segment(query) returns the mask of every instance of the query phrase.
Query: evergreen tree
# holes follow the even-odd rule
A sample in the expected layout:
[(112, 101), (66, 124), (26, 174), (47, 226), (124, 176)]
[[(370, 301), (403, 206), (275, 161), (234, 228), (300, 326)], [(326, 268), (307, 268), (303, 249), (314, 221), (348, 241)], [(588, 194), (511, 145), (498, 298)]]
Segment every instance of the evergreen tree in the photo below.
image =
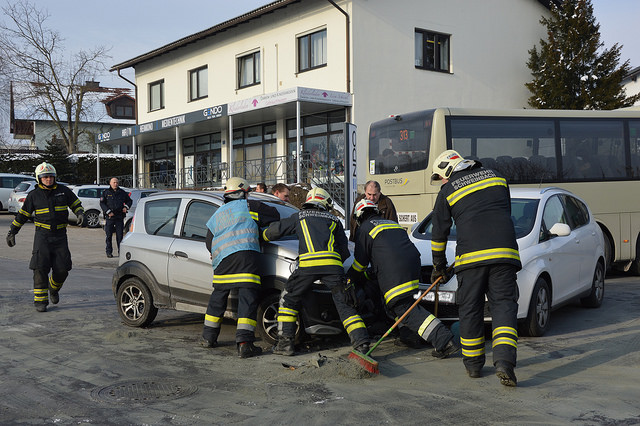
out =
[(594, 16), (591, 0), (564, 0), (560, 7), (551, 2), (551, 18), (541, 18), (540, 23), (547, 27), (548, 41), (540, 39), (540, 49), (534, 46), (529, 52), (530, 58), (526, 65), (532, 70), (533, 81), (525, 84), (532, 94), (529, 99), (529, 105), (535, 108), (546, 109), (596, 109), (601, 110), (614, 109), (633, 105), (640, 98), (640, 94), (627, 98), (621, 83), (630, 70), (629, 59), (619, 66), (622, 45), (614, 44), (612, 48), (600, 51), (603, 47), (599, 31), (600, 27)]
[(71, 163), (64, 143), (54, 135), (53, 135), (51, 140), (47, 141), (45, 149), (41, 154), (41, 161), (52, 164), (56, 169), (57, 175), (56, 180), (67, 182), (75, 182), (73, 167)]

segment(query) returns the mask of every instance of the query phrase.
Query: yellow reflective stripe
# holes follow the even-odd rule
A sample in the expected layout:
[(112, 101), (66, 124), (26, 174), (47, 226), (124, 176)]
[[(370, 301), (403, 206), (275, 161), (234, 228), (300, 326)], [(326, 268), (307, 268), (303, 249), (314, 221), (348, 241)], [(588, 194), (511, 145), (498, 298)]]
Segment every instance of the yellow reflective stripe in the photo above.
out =
[(256, 221), (260, 220), (259, 219), (259, 216), (257, 212), (254, 212), (250, 211), (250, 214), (252, 218)]
[(433, 314), (430, 314), (424, 321), (420, 327), (419, 326), (418, 333), (421, 337), (422, 336), (427, 328), (436, 318)]
[(248, 325), (254, 327), (256, 327), (257, 323), (256, 320), (253, 320), (249, 318), (238, 318), (237, 324), (241, 324)]
[(45, 208), (43, 209), (37, 209), (35, 210), (35, 214), (42, 214), (49, 213), (49, 208)]
[(268, 242), (270, 241), (266, 234), (266, 232), (268, 228), (265, 228), (263, 232), (262, 233), (262, 237), (264, 241)]
[(473, 346), (477, 345), (482, 344), (486, 341), (485, 340), (484, 336), (481, 337), (472, 339), (468, 339), (460, 337), (461, 344), (464, 346)]
[(482, 250), (463, 254), (459, 256), (456, 256), (455, 265), (460, 266), (477, 262), (494, 259), (500, 259), (504, 258), (520, 260), (518, 250), (509, 248), (494, 248), (492, 249)]
[(493, 349), (494, 348), (499, 345), (509, 345), (515, 347), (513, 348), (517, 348), (517, 341), (511, 338), (507, 337), (499, 337), (501, 338), (494, 339), (492, 345)]
[(462, 348), (462, 355), (468, 357), (475, 357), (479, 356), (484, 355), (485, 351), (485, 350), (484, 346), (483, 348), (474, 350), (470, 350), (468, 349)]
[(299, 266), (302, 267), (325, 266), (343, 266), (343, 264), (341, 260), (329, 259), (324, 258), (326, 259), (312, 260), (300, 260)]
[(31, 213), (28, 212), (22, 209), (20, 209), (18, 213), (23, 215), (27, 217), (31, 217), (32, 216)]
[(492, 186), (502, 186), (507, 187), (506, 180), (503, 178), (495, 177), (493, 178), (485, 179), (475, 183), (465, 186), (459, 190), (455, 191), (446, 198), (450, 206), (452, 206), (465, 196), (480, 190), (485, 189)]
[(61, 224), (59, 224), (55, 227), (58, 229), (62, 229), (67, 227), (67, 224), (65, 223)]
[(356, 272), (362, 272), (365, 268), (365, 266), (361, 265), (358, 261), (354, 259), (352, 266)]
[(504, 333), (514, 335), (517, 339), (518, 335), (517, 331), (514, 327), (500, 326), (502, 327), (497, 327), (493, 330), (492, 335), (494, 338), (500, 334)]
[(23, 224), (18, 222), (14, 219), (12, 222), (12, 225), (19, 228), (23, 226)]
[(38, 227), (44, 228), (45, 229), (49, 229), (51, 228), (49, 224), (45, 224), (40, 222), (35, 222), (34, 220), (34, 225)]
[(286, 315), (297, 316), (298, 312), (299, 311), (289, 308), (283, 307), (279, 307), (278, 312), (278, 314), (282, 314)]
[(303, 219), (300, 223), (307, 248), (308, 253), (309, 252), (314, 252), (315, 250), (313, 246), (313, 243), (311, 239), (306, 221), (306, 219)]
[(55, 281), (52, 277), (49, 277), (49, 284), (51, 288), (55, 291), (58, 291), (61, 287), (63, 283), (59, 283)]
[(366, 327), (362, 319), (359, 315), (355, 315), (350, 317), (349, 317), (343, 321), (343, 325), (348, 334), (355, 330), (359, 328), (366, 328)]
[(217, 323), (221, 323), (223, 318), (219, 317), (206, 314), (205, 316), (205, 320), (206, 322)]
[(385, 302), (387, 304), (394, 298), (398, 296), (414, 290), (418, 288), (418, 279), (407, 282), (394, 287), (388, 291), (384, 294)]
[(241, 273), (238, 274), (214, 275), (212, 282), (220, 284), (242, 282), (249, 282), (259, 284), (261, 284), (260, 277), (259, 275), (246, 273)]
[(332, 222), (330, 226), (330, 235), (327, 249), (330, 251), (333, 251), (334, 249), (334, 244), (335, 240), (334, 231), (337, 225), (337, 223), (336, 222)]
[(333, 251), (318, 251), (320, 252), (315, 252), (302, 254), (299, 256), (301, 261), (302, 260), (310, 260), (322, 258), (334, 258), (340, 260), (341, 260), (341, 258), (339, 254)]
[(74, 208), (82, 202), (78, 199), (77, 199), (71, 204), (71, 208)]
[(48, 289), (34, 289), (34, 302), (47, 302), (48, 300)]
[(369, 234), (372, 238), (373, 239), (381, 232), (385, 230), (392, 229), (403, 229), (399, 224), (395, 223), (391, 224), (382, 224), (375, 227), (369, 232)]
[(437, 242), (432, 240), (431, 243), (431, 250), (434, 251), (444, 251), (446, 247), (446, 242)]
[(57, 211), (66, 211), (68, 208), (68, 206), (66, 205), (62, 206), (54, 206), (54, 210)]

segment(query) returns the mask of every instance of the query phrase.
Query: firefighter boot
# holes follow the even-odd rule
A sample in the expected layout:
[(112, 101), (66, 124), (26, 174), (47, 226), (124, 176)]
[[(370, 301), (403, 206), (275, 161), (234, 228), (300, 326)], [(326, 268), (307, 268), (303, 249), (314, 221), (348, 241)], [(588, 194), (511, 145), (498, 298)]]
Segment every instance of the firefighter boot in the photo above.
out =
[(294, 338), (291, 337), (279, 336), (278, 341), (276, 345), (273, 350), (273, 353), (276, 354), (288, 356), (293, 356), (295, 351), (294, 344)]
[(517, 386), (517, 379), (515, 375), (513, 366), (509, 362), (505, 361), (498, 361), (495, 363), (496, 375), (500, 379), (501, 385), (513, 387)]
[(241, 358), (247, 358), (260, 355), (262, 352), (262, 348), (256, 346), (251, 342), (242, 342), (237, 344), (238, 350), (238, 356)]
[(359, 344), (353, 349), (356, 351), (362, 354), (366, 355), (369, 351), (370, 347), (369, 342), (365, 342), (360, 344)]
[(51, 289), (49, 289), (49, 299), (52, 303), (53, 304), (57, 304), (59, 301), (59, 292), (55, 290)]
[(46, 312), (47, 310), (47, 303), (39, 302), (34, 302), (34, 305), (37, 311), (40, 312)]
[(454, 354), (460, 350), (460, 347), (456, 343), (452, 337), (442, 350), (432, 350), (432, 356), (437, 358), (442, 359), (446, 358)]

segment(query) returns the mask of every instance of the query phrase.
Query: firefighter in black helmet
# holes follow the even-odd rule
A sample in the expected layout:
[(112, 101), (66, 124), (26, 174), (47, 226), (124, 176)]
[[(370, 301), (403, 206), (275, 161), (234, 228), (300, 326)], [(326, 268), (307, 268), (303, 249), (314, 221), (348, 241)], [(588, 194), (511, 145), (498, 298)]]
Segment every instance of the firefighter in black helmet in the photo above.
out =
[(355, 308), (355, 292), (349, 292), (346, 288), (347, 282), (344, 271), (343, 263), (350, 255), (348, 243), (343, 226), (337, 217), (330, 213), (332, 202), (329, 194), (323, 188), (313, 188), (308, 193), (301, 210), (288, 218), (273, 223), (261, 234), (265, 241), (277, 240), (283, 236), (297, 234), (299, 242), (299, 267), (290, 276), (285, 288), (286, 292), (282, 298), (278, 313), (278, 341), (272, 353), (290, 356), (294, 355), (294, 342), (298, 313), (302, 299), (311, 289), (314, 282), (319, 279), (330, 289), (339, 315), (354, 348), (363, 353), (368, 352), (369, 338), (365, 324)]
[(50, 299), (53, 304), (59, 303), (59, 291), (72, 268), (71, 256), (68, 245), (66, 228), (68, 224), (68, 209), (72, 210), (77, 216), (77, 225), (82, 226), (84, 212), (81, 203), (75, 194), (65, 186), (56, 182), (56, 170), (51, 164), (44, 162), (36, 167), (35, 174), (38, 184), (35, 189), (29, 192), (23, 205), (12, 223), (6, 240), (9, 247), (13, 247), (15, 243), (15, 236), (26, 222), (32, 217), (35, 225), (35, 233), (33, 245), (33, 252), (29, 267), (34, 271), (34, 304), (38, 312), (45, 312)]
[(455, 268), (458, 282), (458, 297), (460, 324), (460, 332), (463, 360), (469, 376), (473, 378), (481, 377), (481, 370), (485, 362), (484, 303), (486, 294), (492, 316), (492, 335), (493, 361), (497, 375), (504, 386), (517, 386), (515, 372), (518, 334), (517, 329), (518, 292), (516, 274), (521, 265), (511, 214), (510, 194), (506, 180), (494, 170), (483, 168), (479, 161), (466, 160), (453, 150), (447, 150), (438, 156), (433, 165), (432, 183), (443, 182), (433, 209), (432, 252), (434, 266), (432, 280), (446, 273), (447, 260), (445, 251), (448, 234), (454, 221), (457, 229)]

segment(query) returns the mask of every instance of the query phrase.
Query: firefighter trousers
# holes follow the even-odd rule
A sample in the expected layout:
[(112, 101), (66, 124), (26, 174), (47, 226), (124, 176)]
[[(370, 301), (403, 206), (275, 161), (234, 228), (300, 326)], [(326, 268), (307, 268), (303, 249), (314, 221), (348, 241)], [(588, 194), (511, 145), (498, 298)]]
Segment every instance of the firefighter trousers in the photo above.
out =
[[(237, 287), (238, 293), (238, 303), (236, 335), (236, 343), (249, 342), (255, 341), (255, 334), (257, 311), (260, 290), (258, 285), (254, 284), (253, 285), (241, 286)], [(214, 289), (210, 297), (205, 317), (203, 332), (203, 338), (211, 342), (217, 342), (224, 314), (227, 308), (228, 297), (232, 287), (221, 285), (214, 285)]]
[[(34, 283), (34, 304), (39, 304), (48, 305), (49, 299), (49, 291), (59, 291), (68, 276), (68, 271), (72, 269), (71, 255), (68, 247), (67, 232), (53, 232), (36, 230), (33, 243), (32, 256), (29, 267), (34, 271), (33, 279)], [(51, 276), (48, 275), (51, 270)]]
[(515, 367), (516, 361), (518, 336), (517, 331), (518, 291), (516, 278), (517, 268), (509, 264), (494, 264), (470, 268), (457, 272), (461, 346), (462, 346), (463, 361), (468, 370), (482, 368), (485, 363), (485, 345), (484, 316), (485, 294), (488, 301), (492, 319), (492, 339), (493, 361), (494, 365), (499, 361), (506, 361)]
[[(436, 350), (441, 351), (453, 337), (451, 331), (437, 318), (427, 310), (418, 304), (403, 320), (400, 324), (417, 333), (423, 339), (432, 345)], [(396, 316), (396, 319), (400, 317), (410, 308), (414, 301), (412, 297), (403, 297), (387, 308)]]

